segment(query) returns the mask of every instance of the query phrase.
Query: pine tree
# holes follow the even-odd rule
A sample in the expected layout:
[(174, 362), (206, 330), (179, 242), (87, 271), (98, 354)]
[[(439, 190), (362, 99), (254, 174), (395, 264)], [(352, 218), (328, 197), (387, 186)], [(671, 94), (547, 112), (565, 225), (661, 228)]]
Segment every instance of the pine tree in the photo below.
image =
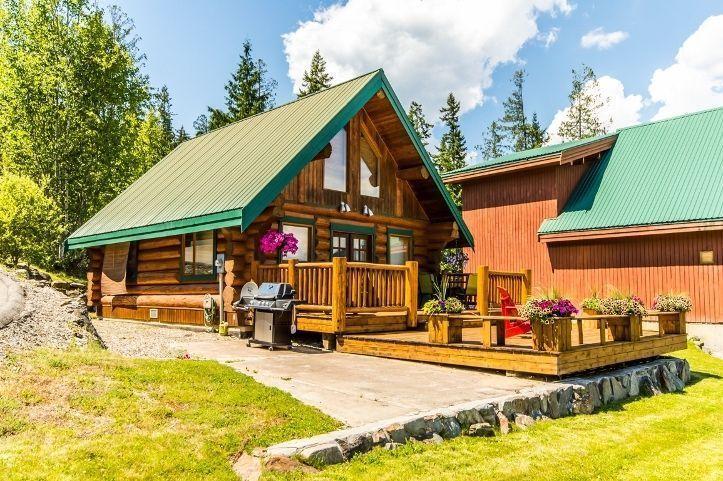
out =
[(483, 161), (495, 158), (503, 155), (507, 152), (508, 147), (505, 143), (506, 138), (504, 130), (498, 121), (493, 121), (489, 126), (483, 138), (483, 141), (481, 145), (476, 146), (476, 148), (480, 153)]
[(302, 86), (297, 96), (300, 98), (309, 94), (317, 92), (330, 87), (333, 77), (326, 71), (326, 62), (317, 49), (312, 58), (309, 71), (304, 71), (302, 82)]
[(416, 101), (412, 101), (407, 115), (422, 143), (426, 147), (428, 144), (428, 140), (431, 136), (433, 125), (427, 121), (423, 113), (422, 105)]
[(606, 133), (607, 129), (605, 124), (601, 121), (599, 110), (603, 105), (603, 100), (600, 95), (597, 78), (593, 70), (588, 65), (582, 65), (582, 72), (572, 69), (572, 88), (569, 96), (570, 104), (566, 118), (560, 125), (558, 134), (564, 141), (582, 139)]
[(164, 152), (164, 155), (175, 147), (175, 135), (172, 123), (172, 106), (169, 92), (167, 86), (163, 85), (160, 90), (155, 96), (157, 107), (158, 117), (161, 125), (162, 133), (160, 140), (160, 150)]
[(526, 130), (527, 148), (535, 148), (543, 146), (549, 139), (549, 135), (539, 122), (537, 115), (537, 113), (533, 113), (531, 122), (526, 125)]
[(511, 148), (515, 151), (526, 150), (528, 147), (527, 130), (527, 119), (524, 109), (524, 103), (523, 90), (526, 73), (523, 69), (513, 72), (512, 82), (514, 86), (513, 91), (503, 104), (504, 112), (500, 122), (501, 122), (510, 139)]
[(174, 147), (188, 140), (190, 140), (190, 136), (189, 135), (186, 131), (183, 125), (181, 125), (181, 126), (177, 131), (174, 140)]
[[(265, 111), (273, 107), (277, 82), (269, 77), (265, 62), (260, 59), (255, 60), (252, 56), (252, 46), (250, 41), (246, 40), (243, 45), (238, 67), (225, 87), (227, 93), (225, 102), (227, 111), (211, 107), (208, 108), (209, 115), (206, 126), (210, 131), (228, 124)], [(201, 121), (198, 126), (204, 127)], [(201, 130), (197, 128), (197, 132), (201, 134)]]
[(195, 136), (201, 135), (206, 133), (210, 131), (208, 118), (205, 114), (201, 114), (194, 120), (193, 125), (195, 132)]
[[(437, 153), (433, 159), (439, 172), (443, 173), (464, 167), (467, 153), (466, 141), (460, 127), (459, 118), (460, 104), (451, 92), (448, 96), (446, 106), (440, 109), (441, 116), (440, 119), (446, 128), (446, 132), (441, 137)], [(456, 205), (461, 205), (461, 193), (459, 185), (448, 187), (450, 194)]]

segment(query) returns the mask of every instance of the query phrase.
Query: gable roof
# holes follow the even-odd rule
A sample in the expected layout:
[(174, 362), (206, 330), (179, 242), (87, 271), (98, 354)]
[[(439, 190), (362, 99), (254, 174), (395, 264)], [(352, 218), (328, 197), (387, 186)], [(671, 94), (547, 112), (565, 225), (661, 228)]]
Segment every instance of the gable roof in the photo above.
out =
[(617, 133), (611, 133), (594, 137), (566, 142), (512, 153), (463, 167), (443, 174), (444, 182), (453, 183), (473, 179), (487, 172), (501, 170), (502, 167), (527, 165), (527, 161), (532, 161), (549, 158), (556, 162), (565, 162), (567, 154), (573, 154), (577, 152), (581, 154), (577, 158), (608, 149), (614, 143)]
[(472, 247), (472, 237), (384, 74), (380, 69), (197, 137), (179, 145), (71, 235), (64, 246), (71, 249), (234, 226), (248, 227), (294, 177), (364, 105), (379, 90), (384, 91), (428, 171), (442, 202), (449, 209), (449, 219), (457, 222), (464, 242)]
[(718, 220), (723, 219), (723, 107), (621, 129), (614, 147), (583, 176), (560, 215), (544, 221), (538, 231), (541, 235), (565, 232)]

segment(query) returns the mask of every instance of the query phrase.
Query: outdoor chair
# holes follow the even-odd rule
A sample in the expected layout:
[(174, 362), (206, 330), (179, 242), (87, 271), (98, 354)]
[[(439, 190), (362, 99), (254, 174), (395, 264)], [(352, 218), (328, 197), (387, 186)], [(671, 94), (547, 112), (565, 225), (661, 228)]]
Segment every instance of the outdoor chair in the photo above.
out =
[(477, 273), (471, 273), (468, 277), (464, 297), (462, 300), (464, 304), (467, 309), (472, 309), (476, 307), (477, 303)]
[[(500, 295), (500, 301), (501, 315), (504, 317), (520, 317), (516, 306), (508, 291), (502, 287), (496, 286)], [(531, 326), (529, 321), (524, 321), (509, 319), (505, 321), (505, 339), (530, 332), (531, 332)]]
[(433, 275), (428, 272), (419, 272), (419, 305), (421, 306), (427, 301), (432, 299), (435, 293), (434, 290), (434, 286)]

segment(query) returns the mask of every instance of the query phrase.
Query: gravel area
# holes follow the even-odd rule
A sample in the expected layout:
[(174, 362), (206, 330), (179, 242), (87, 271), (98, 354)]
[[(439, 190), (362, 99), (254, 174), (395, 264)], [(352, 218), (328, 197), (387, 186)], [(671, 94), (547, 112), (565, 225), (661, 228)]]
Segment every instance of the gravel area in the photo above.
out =
[(82, 299), (70, 297), (49, 286), (47, 281), (28, 280), (20, 279), (11, 272), (3, 271), (21, 286), (25, 293), (25, 305), (21, 317), (0, 329), (0, 359), (9, 351), (31, 349), (39, 347), (66, 348), (73, 346), (85, 346), (94, 336), (85, 327), (87, 320), (86, 310)]
[(231, 338), (224, 338), (215, 333), (205, 332), (201, 330), (192, 330), (169, 326), (160, 326), (154, 323), (145, 323), (137, 321), (128, 321), (108, 319), (92, 319), (93, 324), (99, 336), (109, 350), (128, 357), (154, 358), (159, 359), (180, 357), (186, 355), (186, 346), (190, 343), (209, 341), (220, 343), (229, 342)]

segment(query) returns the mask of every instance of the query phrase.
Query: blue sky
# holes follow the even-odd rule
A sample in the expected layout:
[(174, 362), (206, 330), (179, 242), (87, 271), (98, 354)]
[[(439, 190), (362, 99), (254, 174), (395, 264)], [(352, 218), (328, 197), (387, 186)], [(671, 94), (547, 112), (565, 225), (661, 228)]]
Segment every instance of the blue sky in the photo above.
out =
[[(723, 65), (719, 30), (723, 23), (709, 21), (705, 30), (700, 26), (710, 17), (723, 14), (721, 1), (614, 1), (518, 0), (483, 4), (461, 0), (454, 5), (429, 2), (422, 8), (411, 8), (403, 2), (304, 2), (276, 1), (252, 2), (213, 0), (205, 2), (158, 0), (120, 0), (115, 1), (135, 22), (140, 48), (147, 56), (145, 70), (154, 86), (168, 85), (173, 100), (176, 125), (192, 130), (192, 121), (209, 106), (223, 106), (224, 86), (237, 62), (241, 44), (247, 38), (253, 42), (255, 55), (267, 61), (270, 75), (278, 81), (277, 104), (295, 99), (290, 73), (296, 77), (317, 47), (329, 61), (338, 81), (378, 66), (384, 68), (403, 102), (421, 98), (428, 118), (437, 117), (436, 109), (450, 89), (463, 98), (462, 126), (470, 147), (478, 143), (487, 124), (501, 115), (502, 101), (510, 93), (510, 74), (522, 65), (527, 70), (526, 103), (528, 112), (536, 111), (546, 127), (566, 104), (570, 85), (570, 69), (586, 62), (602, 77), (610, 77), (605, 97), (621, 94), (613, 88), (624, 87), (619, 106), (613, 108), (613, 127), (721, 104)], [(607, 48), (583, 47), (580, 38), (597, 28), (625, 39)], [(683, 43), (696, 35), (684, 60), (675, 59)], [(557, 40), (547, 46), (544, 39), (554, 30)], [(281, 35), (297, 32), (285, 41)], [(698, 91), (680, 93), (690, 86)], [(661, 73), (652, 81), (657, 68)], [(410, 36), (415, 43), (405, 43)]]

